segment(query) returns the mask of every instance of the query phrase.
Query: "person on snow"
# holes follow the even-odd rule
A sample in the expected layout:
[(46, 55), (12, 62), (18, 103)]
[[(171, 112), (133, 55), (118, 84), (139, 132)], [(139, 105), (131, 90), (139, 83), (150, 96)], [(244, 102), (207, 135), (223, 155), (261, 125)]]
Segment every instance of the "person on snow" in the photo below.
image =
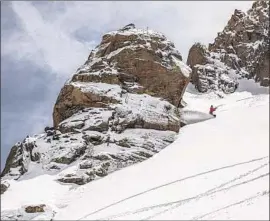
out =
[(214, 111), (216, 111), (217, 107), (214, 108), (212, 104), (210, 107), (209, 115), (210, 114), (215, 117), (216, 117), (216, 114), (215, 116)]

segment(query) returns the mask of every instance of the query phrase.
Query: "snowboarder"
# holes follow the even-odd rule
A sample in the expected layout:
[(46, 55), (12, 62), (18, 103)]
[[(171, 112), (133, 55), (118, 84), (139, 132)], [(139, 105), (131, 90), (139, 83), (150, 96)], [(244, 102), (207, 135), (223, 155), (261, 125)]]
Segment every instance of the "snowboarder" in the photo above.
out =
[(209, 115), (210, 114), (215, 117), (217, 116), (212, 112), (216, 111), (217, 107), (214, 108), (212, 104), (210, 107)]

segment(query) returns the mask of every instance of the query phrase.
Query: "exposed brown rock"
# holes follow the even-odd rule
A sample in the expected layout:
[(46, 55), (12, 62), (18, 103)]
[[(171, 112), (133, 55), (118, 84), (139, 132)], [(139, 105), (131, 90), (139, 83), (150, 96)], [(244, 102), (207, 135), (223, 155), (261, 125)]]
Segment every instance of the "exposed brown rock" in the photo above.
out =
[(25, 212), (28, 213), (37, 213), (46, 212), (44, 211), (44, 207), (46, 207), (46, 206), (45, 204), (41, 204), (41, 205), (32, 206), (28, 206), (25, 208)]
[(269, 66), (270, 56), (270, 52), (268, 51), (266, 51), (263, 56), (261, 60), (260, 60), (255, 68), (255, 71), (253, 72), (257, 73), (255, 80), (261, 83), (261, 86), (265, 86), (266, 87), (270, 85), (269, 78), (269, 72), (270, 68)]
[(84, 179), (83, 177), (79, 177), (66, 175), (65, 177), (59, 179), (57, 180), (63, 183), (73, 183), (79, 185), (83, 185), (91, 181), (93, 179), (87, 178), (89, 179)]
[(196, 43), (190, 48), (187, 61), (187, 65), (193, 67), (197, 64), (201, 64), (203, 65), (207, 63), (207, 58), (205, 57), (209, 54), (207, 54), (207, 49), (202, 45), (198, 43)]
[(110, 104), (119, 102), (119, 99), (116, 99), (91, 92), (83, 92), (79, 88), (74, 86), (73, 82), (98, 82), (117, 85), (120, 85), (124, 93), (125, 90), (131, 93), (146, 93), (152, 96), (160, 97), (165, 99), (177, 107), (180, 103), (182, 92), (188, 83), (189, 79), (182, 74), (181, 69), (176, 69), (173, 57), (182, 60), (181, 55), (174, 48), (173, 43), (167, 41), (164, 35), (148, 34), (146, 30), (142, 32), (126, 34), (125, 30), (129, 31), (134, 29), (132, 25), (118, 31), (104, 35), (100, 44), (89, 56), (85, 64), (79, 69), (70, 82), (63, 87), (59, 95), (54, 108), (53, 118), (55, 128), (62, 121), (71, 116), (79, 110), (86, 107), (105, 107)]
[(54, 124), (56, 127), (59, 123), (85, 107), (106, 107), (108, 103), (116, 103), (119, 102), (115, 99), (110, 97), (104, 96), (100, 96), (96, 94), (89, 92), (82, 92), (79, 88), (75, 87), (72, 85), (65, 85), (62, 89), (59, 95), (55, 105), (53, 115)]
[(7, 190), (9, 186), (2, 183), (1, 184), (1, 193), (2, 195), (5, 191), (6, 193), (6, 189)]

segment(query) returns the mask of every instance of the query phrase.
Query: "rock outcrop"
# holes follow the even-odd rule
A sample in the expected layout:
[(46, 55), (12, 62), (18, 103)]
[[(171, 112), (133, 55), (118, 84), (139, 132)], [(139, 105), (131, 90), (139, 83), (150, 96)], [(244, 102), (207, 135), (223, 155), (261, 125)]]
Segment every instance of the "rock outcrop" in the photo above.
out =
[(44, 204), (40, 204), (42, 205), (28, 206), (26, 207), (25, 210), (26, 213), (37, 213), (46, 212), (44, 211), (44, 207), (46, 207), (46, 205)]
[(16, 209), (8, 210), (1, 210), (1, 220), (53, 220), (54, 217), (56, 213), (50, 206), (43, 204), (31, 204), (33, 205), (28, 205), (22, 206)]
[(55, 105), (53, 116), (54, 122), (54, 126), (58, 126), (60, 122), (71, 116), (79, 110), (89, 107), (104, 108), (111, 104), (121, 104), (123, 99), (130, 94), (147, 94), (151, 96), (162, 98), (166, 100), (175, 106), (179, 105), (182, 93), (188, 81), (189, 72), (182, 61), (180, 53), (175, 49), (174, 44), (167, 39), (164, 35), (148, 30), (142, 30), (136, 29), (132, 24), (122, 29), (104, 35), (100, 44), (92, 51), (85, 64), (79, 68), (77, 72), (67, 84), (62, 89)]
[(183, 63), (181, 55), (170, 41), (162, 34), (149, 30), (137, 29), (131, 24), (121, 29), (104, 35), (100, 44), (91, 53), (86, 61), (63, 87), (57, 99), (53, 113), (54, 127), (46, 127), (44, 133), (28, 137), (22, 142), (15, 144), (11, 151), (2, 175), (3, 179), (19, 179), (23, 176), (31, 175), (31, 168), (41, 167), (35, 170), (35, 174), (55, 174), (57, 182), (82, 185), (96, 179), (101, 178), (114, 171), (149, 158), (174, 141), (175, 136), (180, 129), (180, 119), (179, 108), (182, 96), (190, 78), (191, 69)]
[(188, 56), (187, 63), (192, 69), (192, 77), (191, 81), (200, 92), (205, 92), (209, 90), (220, 90), (226, 93), (232, 93), (238, 88), (238, 80), (243, 78), (252, 79), (256, 82), (260, 82), (261, 86), (269, 87), (269, 60), (270, 56), (269, 47), (269, 1), (256, 1), (253, 4), (251, 9), (246, 13), (236, 9), (223, 31), (219, 33), (214, 42), (215, 43), (209, 44), (208, 48), (198, 43), (194, 44), (191, 48)]
[(1, 183), (1, 194), (5, 193), (9, 187), (10, 186), (6, 181), (5, 183)]

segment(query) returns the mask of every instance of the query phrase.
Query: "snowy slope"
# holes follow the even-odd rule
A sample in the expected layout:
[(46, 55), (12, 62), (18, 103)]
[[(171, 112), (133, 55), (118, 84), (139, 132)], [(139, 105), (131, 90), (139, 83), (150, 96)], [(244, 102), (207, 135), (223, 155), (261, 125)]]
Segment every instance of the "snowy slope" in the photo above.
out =
[[(55, 219), (114, 219), (191, 219), (195, 218), (210, 219), (268, 219), (269, 209), (269, 176), (269, 143), (268, 139), (269, 125), (268, 119), (269, 107), (269, 95), (260, 95), (252, 96), (248, 93), (231, 95), (221, 101), (208, 94), (208, 98), (198, 96), (186, 93), (186, 102), (192, 105), (203, 103), (207, 107), (212, 103), (226, 103), (218, 112), (218, 118), (182, 128), (177, 141), (152, 158), (138, 165), (127, 168), (92, 184), (90, 188), (86, 186), (83, 196), (74, 201), (62, 212), (56, 215)], [(202, 104), (201, 110), (205, 109)]]
[[(55, 175), (42, 175), (18, 181), (11, 180), (9, 189), (1, 196), (2, 206), (2, 219), (8, 218), (4, 214), (12, 214), (19, 219), (34, 218), (23, 212), (21, 205), (45, 203), (48, 207), (45, 213), (35, 215), (35, 219), (49, 219), (54, 216), (53, 220), (110, 219), (120, 220), (131, 219), (205, 219), (269, 219), (269, 94), (252, 94), (248, 92), (236, 92), (221, 99), (213, 93), (204, 94), (194, 93), (192, 86), (187, 89), (184, 98), (188, 105), (182, 111), (193, 111), (193, 123), (182, 128), (176, 141), (157, 154), (145, 161), (128, 167), (95, 181), (78, 187), (55, 182)], [(217, 112), (217, 118), (205, 120), (207, 111), (211, 104), (221, 105)], [(204, 120), (196, 124), (196, 116), (199, 121)]]

